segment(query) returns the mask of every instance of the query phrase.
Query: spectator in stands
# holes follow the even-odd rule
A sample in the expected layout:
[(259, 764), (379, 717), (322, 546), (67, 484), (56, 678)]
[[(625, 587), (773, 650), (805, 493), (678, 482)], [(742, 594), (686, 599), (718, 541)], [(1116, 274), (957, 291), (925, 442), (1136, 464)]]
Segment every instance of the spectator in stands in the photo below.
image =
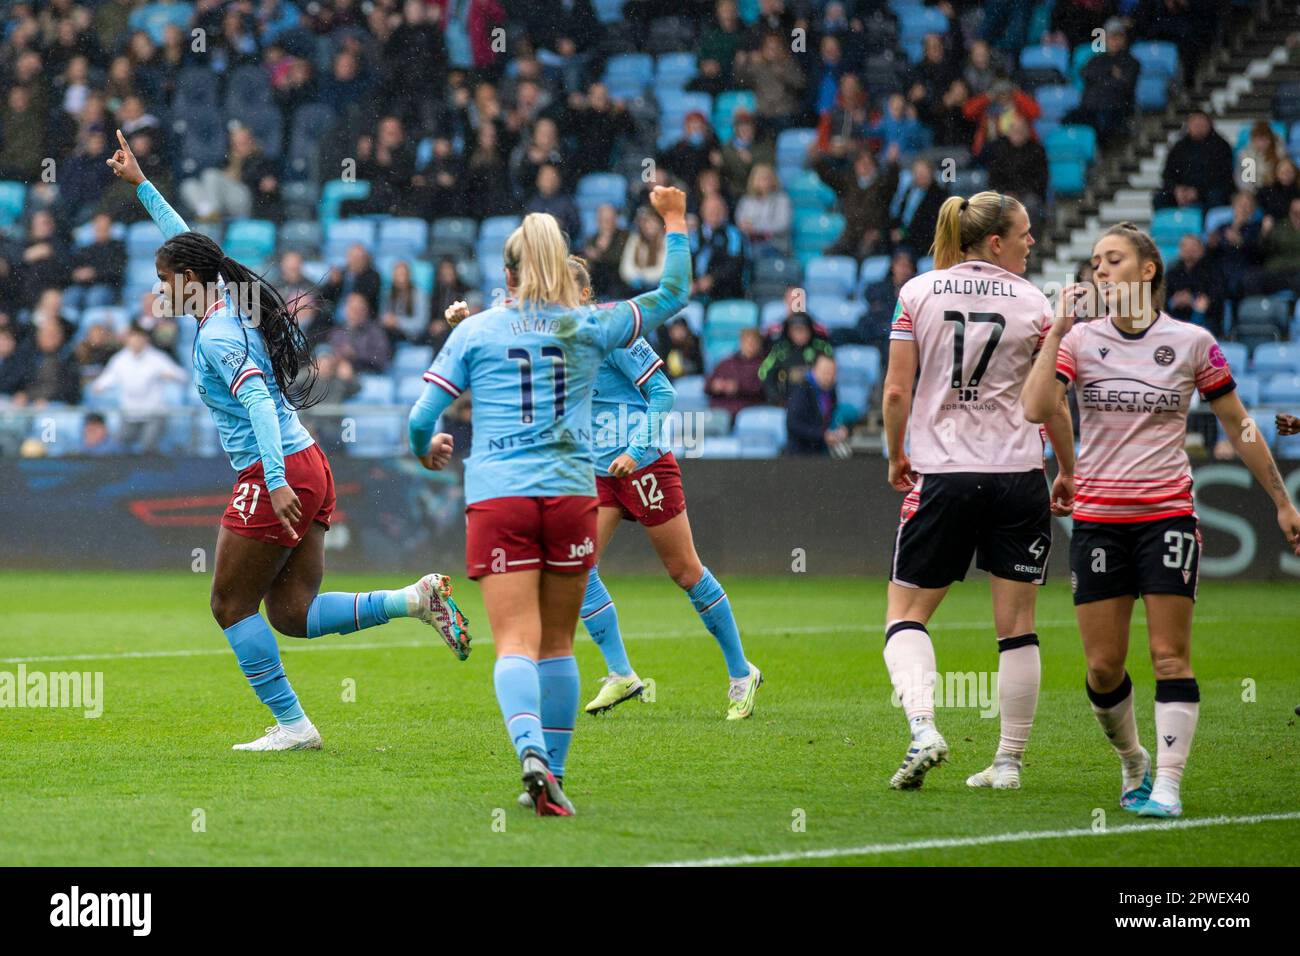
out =
[(370, 78), (363, 72), (360, 60), (352, 50), (345, 49), (339, 51), (334, 55), (330, 75), (323, 78), (319, 85), (319, 101), (331, 107), (337, 115), (341, 115), (348, 109), (349, 105), (364, 102), (371, 82)]
[(963, 106), (963, 115), (975, 124), (976, 130), (971, 146), (972, 156), (980, 156), (986, 145), (1007, 133), (1016, 119), (1024, 120), (1033, 131), (1032, 123), (1041, 115), (1041, 109), (1034, 98), (1018, 88), (1008, 79), (998, 79), (987, 93), (974, 95)]
[(1257, 190), (1256, 197), (1260, 211), (1265, 215), (1278, 219), (1285, 218), (1293, 200), (1300, 196), (1300, 182), (1298, 182), (1296, 163), (1288, 157), (1284, 157), (1276, 164), (1272, 183)]
[(735, 77), (740, 86), (754, 91), (757, 115), (764, 135), (770, 137), (795, 123), (802, 113), (803, 93), (807, 83), (807, 76), (791, 54), (789, 31), (766, 33), (757, 52), (739, 51), (736, 56)]
[(705, 393), (710, 397), (710, 407), (726, 410), (733, 418), (740, 409), (763, 403), (765, 398), (764, 390), (758, 372), (764, 358), (762, 336), (756, 328), (746, 328), (741, 331), (738, 350), (717, 364), (705, 383)]
[(400, 215), (412, 214), (419, 211), (419, 204), (413, 192), (416, 154), (415, 145), (407, 137), (400, 120), (388, 114), (380, 119), (373, 135), (368, 133), (358, 138), (356, 149), (358, 179), (370, 183), (370, 194), (363, 199), (348, 200), (343, 203), (345, 213)]
[(1278, 164), (1286, 154), (1284, 145), (1268, 120), (1258, 120), (1251, 127), (1247, 144), (1242, 150), (1236, 164), (1236, 183), (1238, 188), (1253, 192), (1257, 189), (1272, 185)]
[[(1112, 135), (1126, 133), (1136, 104), (1136, 87), (1141, 66), (1129, 51), (1127, 31), (1122, 20), (1112, 18), (1106, 22), (1104, 29), (1106, 49), (1089, 60), (1082, 69), (1082, 94), (1079, 106), (1064, 117), (1065, 122), (1091, 125), (1103, 143)], [(1087, 13), (1088, 0), (1076, 0), (1075, 6)]]
[[(170, 194), (172, 180), (171, 165), (156, 148), (160, 134), (153, 126), (144, 126), (130, 132), (123, 125), (123, 131), (144, 175), (162, 194)], [(129, 223), (148, 219), (148, 214), (138, 199), (134, 188), (124, 180), (114, 177), (112, 181), (101, 193), (97, 209), (107, 213), (117, 222)]]
[(624, 246), (619, 267), (619, 275), (624, 285), (635, 293), (648, 289), (657, 285), (662, 274), (666, 253), (666, 243), (661, 219), (647, 207), (642, 206), (638, 211), (636, 218), (636, 228)]
[(34, 358), (30, 349), (20, 346), (15, 329), (7, 327), (0, 327), (0, 398), (10, 398), (22, 389), (30, 377)]
[(429, 321), (429, 298), (426, 292), (414, 284), (410, 263), (400, 260), (394, 267), (390, 284), (382, 295), (381, 322), (389, 336), (391, 344), (395, 347), (398, 343), (415, 339), (427, 328)]
[(747, 258), (743, 234), (730, 222), (726, 203), (719, 195), (707, 197), (701, 206), (700, 221), (689, 235), (694, 264), (694, 277), (691, 288), (691, 297), (714, 300), (743, 297)]
[(839, 38), (834, 33), (823, 33), (819, 42), (819, 54), (817, 62), (812, 66), (808, 86), (808, 105), (814, 115), (820, 115), (834, 106), (838, 93), (840, 79), (848, 68)]
[(841, 210), (845, 218), (845, 228), (840, 237), (824, 254), (831, 255), (848, 255), (860, 259), (873, 255), (885, 244), (890, 223), (889, 208), (899, 182), (898, 151), (896, 146), (887, 151), (885, 168), (880, 170), (870, 149), (864, 145), (858, 148), (850, 167), (836, 164), (835, 159), (842, 155), (847, 147), (842, 142), (831, 149), (831, 156), (816, 156), (813, 167), (820, 178), (837, 193)]
[(295, 310), (295, 321), (313, 350), (326, 341), (336, 327), (332, 322), (331, 313), (324, 309), (318, 296), (301, 296), (293, 302), (292, 306)]
[(1232, 203), (1232, 219), (1216, 228), (1208, 237), (1209, 253), (1225, 283), (1225, 294), (1234, 299), (1240, 296), (1245, 278), (1259, 266), (1260, 256), (1261, 224), (1254, 195), (1242, 189), (1234, 195)]
[(617, 209), (612, 204), (604, 203), (597, 210), (596, 230), (586, 243), (583, 250), (593, 285), (603, 297), (617, 298), (622, 296), (625, 287), (620, 275), (622, 259), (629, 237), (628, 231), (619, 226)]
[(1015, 57), (1025, 45), (1033, 8), (1032, 0), (989, 0), (983, 6), (983, 19), (981, 25), (982, 38), (993, 47)]
[[(422, 126), (432, 126), (436, 116), (435, 98), (426, 95), (427, 89), (439, 89), (444, 85), (446, 68), (448, 63), (441, 22), (431, 14), (431, 8), (419, 0), (405, 0), (401, 7), (401, 20), (383, 43), (383, 61), (418, 71), (424, 82), (419, 84), (410, 83), (405, 70), (394, 70), (384, 84), (384, 101), (396, 107), (393, 112), (404, 121)], [(287, 0), (280, 7), (292, 10)]]
[(699, 340), (683, 317), (678, 316), (656, 331), (655, 349), (664, 361), (664, 372), (671, 379), (701, 374), (703, 370), (703, 358)]
[(636, 134), (636, 126), (623, 103), (611, 99), (604, 83), (593, 83), (585, 96), (577, 90), (569, 96), (567, 124), (568, 131), (574, 142), (573, 166), (575, 179), (591, 172), (604, 172), (610, 169), (617, 145)]
[(919, 121), (916, 107), (912, 104), (899, 92), (889, 96), (885, 113), (871, 129), (871, 134), (881, 140), (882, 147), (887, 152), (895, 147), (900, 155), (909, 156), (927, 147), (930, 141), (930, 133)]
[(116, 180), (105, 161), (111, 152), (108, 148), (102, 124), (96, 122), (86, 125), (77, 135), (76, 152), (58, 163), (58, 217), (64, 221), (81, 222), (86, 211), (94, 208), (104, 193)]
[(970, 96), (966, 82), (960, 78), (953, 81), (939, 100), (926, 101), (923, 105), (923, 116), (932, 133), (934, 146), (955, 146), (967, 150), (974, 138), (976, 124), (964, 115), (964, 105)]
[(461, 157), (455, 153), (452, 142), (447, 136), (435, 136), (432, 141), (432, 155), (427, 164), (416, 171), (411, 180), (412, 193), (411, 207), (415, 214), (431, 220), (460, 214), (466, 207), (463, 189), (464, 165)]
[(684, 117), (683, 126), (684, 136), (660, 155), (658, 163), (686, 182), (693, 184), (698, 178), (700, 171), (712, 164), (712, 156), (719, 151), (720, 145), (703, 112), (694, 109)]
[(1015, 196), (1025, 207), (1031, 223), (1039, 223), (1046, 206), (1048, 183), (1048, 159), (1044, 146), (1033, 138), (1028, 124), (1017, 118), (1010, 125), (1006, 135), (990, 144), (982, 158), (988, 173), (988, 188)]
[(1055, 0), (1049, 22), (1049, 29), (1054, 36), (1052, 42), (1063, 43), (1069, 51), (1081, 44), (1093, 41), (1095, 29), (1104, 22), (1103, 28), (1108, 48), (1110, 39), (1114, 32), (1125, 30), (1124, 21), (1114, 16), (1118, 6), (1116, 0)]
[(758, 164), (774, 165), (775, 153), (772, 141), (760, 141), (757, 136), (757, 129), (753, 114), (746, 110), (738, 110), (734, 116), (731, 140), (721, 149), (721, 172), (726, 190), (733, 195), (742, 193), (747, 189), (753, 167)]
[(954, 81), (960, 77), (962, 71), (951, 61), (942, 37), (934, 33), (928, 33), (924, 38), (922, 48), (922, 59), (911, 71), (908, 78), (908, 100), (920, 113), (925, 111), (925, 104), (940, 99)]
[(112, 236), (112, 220), (105, 213), (99, 213), (92, 220), (94, 237), (92, 243), (76, 250), (72, 255), (71, 284), (65, 291), (64, 301), (69, 308), (78, 311), (85, 308), (108, 305), (119, 300), (124, 279), (126, 264), (125, 244)]
[(1265, 215), (1261, 227), (1261, 242), (1262, 270), (1247, 280), (1247, 294), (1271, 295), (1277, 292), (1287, 290), (1300, 293), (1300, 198), (1292, 199), (1287, 218), (1280, 220)]
[(89, 325), (75, 350), (74, 355), (78, 365), (84, 374), (98, 374), (106, 364), (121, 348), (121, 344), (118, 340), (111, 325), (107, 322), (96, 322)]
[(692, 215), (697, 218), (708, 197), (717, 197), (723, 200), (728, 208), (732, 208), (733, 202), (731, 193), (723, 179), (720, 170), (712, 165), (701, 169), (692, 188), (688, 189), (687, 212), (689, 222)]
[(1178, 49), (1183, 72), (1184, 85), (1191, 86), (1201, 59), (1215, 41), (1216, 35), (1215, 25), (1225, 5), (1195, 0), (1139, 0), (1133, 13), (1135, 35), (1151, 40), (1160, 40), (1173, 43)]
[(351, 363), (347, 359), (341, 358), (327, 348), (321, 350), (316, 354), (317, 374), (316, 383), (312, 393), (313, 397), (320, 396), (320, 405), (339, 405), (348, 401), (360, 391), (361, 387)]
[(172, 397), (164, 387), (167, 383), (188, 384), (191, 377), (174, 361), (150, 343), (148, 332), (136, 324), (126, 333), (126, 346), (114, 355), (90, 387), (91, 393), (99, 395), (113, 389), (117, 391), (117, 402), (122, 414), (121, 442), (131, 453), (144, 454), (156, 452), (164, 431)]
[(354, 293), (362, 296), (371, 314), (378, 311), (382, 281), (379, 273), (373, 266), (370, 254), (363, 245), (356, 243), (347, 250), (345, 268), (332, 267), (323, 291), (324, 300), (337, 305)]
[(388, 337), (379, 323), (373, 321), (369, 303), (365, 296), (354, 291), (346, 297), (343, 306), (344, 327), (336, 329), (330, 334), (328, 341), (330, 347), (337, 356), (350, 362), (360, 373), (379, 373), (385, 371), (391, 359), (392, 351)]
[(429, 321), (433, 322), (442, 317), (447, 309), (455, 302), (464, 300), (470, 291), (470, 287), (462, 280), (457, 270), (455, 259), (450, 256), (443, 256), (439, 261), (434, 280), (434, 285), (429, 308)]
[(42, 161), (46, 154), (46, 121), (39, 106), (33, 103), (31, 91), (23, 86), (12, 86), (6, 95), (5, 106), (0, 112), (0, 127), (4, 132), (3, 140), (0, 144), (0, 178), (30, 181), (39, 176)]
[(885, 278), (868, 286), (865, 290), (867, 309), (859, 320), (854, 338), (858, 343), (875, 346), (887, 354), (893, 314), (902, 286), (916, 274), (915, 257), (905, 247), (894, 252), (888, 273)]
[(578, 209), (573, 199), (561, 190), (562, 182), (560, 174), (556, 166), (547, 163), (539, 168), (536, 178), (536, 193), (526, 206), (526, 212), (546, 213), (554, 216), (563, 231), (569, 236), (571, 245), (576, 245), (582, 234), (582, 223)]
[(473, 197), (475, 214), (485, 217), (509, 214), (518, 208), (510, 183), (509, 167), (498, 145), (497, 125), (492, 122), (482, 122), (477, 129), (476, 145), (468, 159), (466, 177), (466, 192)]
[(1189, 233), (1180, 238), (1178, 259), (1168, 267), (1165, 278), (1166, 310), (1170, 315), (1209, 328), (1217, 337), (1222, 330), (1224, 279), (1216, 262), (1206, 255), (1205, 247), (1199, 236)]
[(27, 376), (13, 397), (15, 404), (42, 407), (50, 403), (78, 404), (81, 399), (80, 372), (72, 355), (65, 351), (66, 338), (62, 324), (48, 319), (37, 324), (34, 338), (35, 346)]
[(1000, 76), (1004, 75), (1000, 65), (995, 61), (994, 54), (988, 42), (981, 39), (973, 42), (970, 47), (967, 60), (961, 75), (969, 95), (978, 95), (989, 91)]
[(86, 414), (83, 420), (79, 454), (92, 457), (119, 455), (124, 453), (120, 443), (110, 436), (105, 417), (97, 412), (91, 412)]
[(21, 303), (28, 306), (33, 305), (46, 289), (63, 287), (67, 282), (69, 270), (66, 246), (59, 236), (54, 218), (48, 210), (39, 210), (31, 216), (21, 260), (20, 276), (21, 284)]
[(278, 183), (274, 162), (264, 155), (248, 127), (236, 126), (229, 132), (228, 163), (222, 168), (207, 168), (195, 177), (181, 181), (181, 195), (200, 221), (214, 221), (224, 218), (276, 218), (278, 214)]
[(543, 117), (533, 125), (531, 137), (525, 142), (521, 142), (513, 151), (510, 158), (510, 169), (516, 197), (521, 202), (526, 202), (535, 192), (539, 169), (546, 165), (562, 166), (564, 162), (557, 126), (554, 120)]
[(829, 151), (838, 156), (843, 156), (851, 144), (864, 140), (870, 132), (872, 120), (870, 98), (856, 74), (846, 72), (840, 79), (839, 92), (831, 108), (821, 113), (818, 122), (817, 150), (822, 153)]
[(738, 227), (749, 243), (751, 253), (756, 257), (767, 255), (784, 255), (789, 253), (793, 214), (790, 198), (781, 186), (774, 169), (766, 164), (754, 165), (748, 184), (748, 189), (736, 207), (736, 218)]
[(1231, 146), (1214, 128), (1210, 116), (1203, 111), (1197, 109), (1188, 116), (1185, 135), (1170, 148), (1164, 167), (1162, 188), (1153, 199), (1155, 208), (1197, 206), (1207, 208), (1227, 204), (1234, 180), (1233, 155)]
[(699, 64), (702, 72), (709, 63), (715, 64), (722, 82), (729, 86), (736, 54), (743, 48), (745, 41), (744, 26), (740, 20), (735, 0), (719, 0), (714, 7), (714, 21), (702, 34), (698, 49)]
[(813, 361), (820, 355), (832, 356), (833, 350), (828, 339), (815, 333), (811, 318), (802, 311), (789, 314), (783, 323), (780, 337), (771, 345), (758, 373), (769, 403), (784, 406), (794, 387), (801, 383)]
[(303, 257), (298, 251), (288, 251), (281, 256), (274, 272), (273, 279), (275, 286), (287, 303), (291, 304), (300, 297), (312, 294), (315, 285), (303, 273)]
[(912, 181), (899, 197), (892, 220), (890, 237), (893, 246), (903, 246), (916, 256), (927, 255), (933, 243), (940, 208), (948, 195), (947, 190), (935, 180), (935, 169), (929, 160), (918, 159), (911, 164)]
[(807, 378), (793, 389), (787, 403), (788, 452), (793, 455), (830, 454), (845, 458), (849, 433), (839, 414), (836, 386), (836, 362), (830, 354), (817, 355)]

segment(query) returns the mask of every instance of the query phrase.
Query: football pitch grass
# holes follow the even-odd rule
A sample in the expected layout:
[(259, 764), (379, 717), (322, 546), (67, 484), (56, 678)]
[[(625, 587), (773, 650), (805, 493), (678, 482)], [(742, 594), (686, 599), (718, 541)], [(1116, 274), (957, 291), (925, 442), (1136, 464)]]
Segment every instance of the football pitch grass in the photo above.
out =
[[(1039, 607), (1044, 683), (1020, 792), (971, 791), (964, 779), (989, 764), (997, 739), (997, 718), (982, 716), (978, 699), (937, 711), (953, 753), (918, 792), (896, 793), (886, 786), (905, 749), (906, 731), (881, 660), (884, 582), (841, 578), (724, 578), (751, 658), (767, 676), (751, 720), (724, 722), (726, 678), (720, 654), (681, 592), (665, 578), (610, 578), (633, 665), (654, 683), (654, 702), (627, 702), (601, 718), (579, 715), (568, 771), (574, 819), (538, 819), (516, 805), (519, 771), (492, 692), (492, 646), (475, 584), (458, 580), (457, 597), (474, 623), (475, 651), (459, 664), (425, 626), (404, 620), (350, 636), (280, 641), (290, 679), (325, 741), (322, 752), (236, 753), (229, 746), (258, 736), (271, 719), (249, 689), (207, 607), (208, 578), (198, 574), (4, 572), (0, 577), (0, 672), (103, 672), (103, 716), (56, 708), (0, 708), (0, 864), (11, 865), (630, 864), (720, 862), (903, 865), (1300, 865), (1300, 729), (1292, 710), (1300, 700), (1300, 621), (1295, 584), (1202, 583), (1192, 651), (1203, 703), (1183, 793), (1185, 816), (1173, 825), (1134, 817), (1118, 809), (1119, 765), (1102, 737), (1083, 694), (1083, 660), (1066, 584), (1057, 578), (1043, 590)], [(970, 673), (987, 694), (997, 664), (986, 584), (974, 578), (955, 588), (932, 624), (940, 673)], [(1130, 658), (1143, 743), (1154, 753), (1151, 669), (1139, 613)], [(596, 648), (580, 629), (576, 643), (585, 703), (604, 671)], [(330, 590), (362, 590), (404, 583), (389, 578), (327, 574)]]

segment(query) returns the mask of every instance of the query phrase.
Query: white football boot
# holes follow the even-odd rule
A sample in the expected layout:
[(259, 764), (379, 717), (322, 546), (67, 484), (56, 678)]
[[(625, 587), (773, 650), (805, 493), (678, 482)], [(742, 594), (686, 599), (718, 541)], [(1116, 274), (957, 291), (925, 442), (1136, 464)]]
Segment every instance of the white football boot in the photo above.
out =
[(232, 749), (239, 751), (277, 751), (300, 750), (319, 750), (322, 745), (322, 739), (316, 727), (309, 722), (305, 728), (296, 732), (283, 725), (278, 724), (267, 728), (265, 735), (251, 742), (233, 745)]

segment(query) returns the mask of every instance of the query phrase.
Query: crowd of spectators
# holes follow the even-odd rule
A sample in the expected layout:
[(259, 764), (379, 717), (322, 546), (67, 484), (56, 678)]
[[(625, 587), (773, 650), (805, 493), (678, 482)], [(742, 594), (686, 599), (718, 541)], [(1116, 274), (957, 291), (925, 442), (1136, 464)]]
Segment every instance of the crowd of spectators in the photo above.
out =
[[(761, 402), (791, 408), (791, 449), (822, 450), (840, 443), (845, 411), (828, 408), (836, 345), (885, 345), (893, 296), (929, 251), (939, 207), (952, 188), (952, 163), (982, 169), (990, 186), (1019, 196), (1040, 224), (1052, 200), (1034, 88), (1067, 77), (1021, 66), (1020, 52), (1028, 43), (1073, 52), (1104, 26), (1105, 48), (1084, 65), (1083, 97), (1069, 121), (1092, 125), (1103, 138), (1122, 136), (1133, 113), (1137, 67), (1129, 38), (1176, 40), (1185, 70), (1193, 70), (1221, 12), (1186, 0), (1058, 0), (1030, 37), (1033, 4), (1020, 0), (944, 0), (924, 8), (863, 0), (632, 0), (611, 20), (590, 0), (258, 0), (49, 0), (8, 4), (0, 50), (0, 177), (26, 184), (25, 203), (0, 239), (0, 401), (75, 403), (104, 383), (172, 381), (188, 361), (175, 320), (154, 314), (150, 297), (123, 303), (132, 286), (122, 227), (145, 216), (131, 189), (112, 177), (104, 162), (122, 129), (150, 180), (201, 230), (249, 218), (283, 224), (315, 216), (321, 186), (342, 175), (370, 184), (368, 193), (343, 199), (341, 216), (486, 217), (539, 211), (553, 214), (588, 261), (601, 298), (626, 296), (656, 284), (665, 258), (662, 225), (643, 205), (655, 182), (677, 182), (688, 188), (695, 300), (750, 299), (759, 263), (795, 256), (795, 207), (774, 148), (780, 132), (815, 129), (802, 164), (830, 191), (846, 225), (823, 255), (891, 256), (888, 274), (860, 290), (865, 311), (858, 326), (829, 333), (802, 301), (788, 300), (783, 322), (739, 335), (734, 354), (710, 355), (685, 320), (669, 324), (655, 341), (673, 377), (706, 375), (709, 400), (730, 413)], [(440, 347), (449, 331), (441, 313), (450, 302), (482, 294), (461, 257), (429, 253), (432, 282), (419, 281), (415, 261), (382, 264), (361, 244), (330, 260), (325, 277), (304, 274), (305, 263), (324, 251), (277, 248), (261, 265), (299, 312), (331, 400), (356, 396), (356, 377), (387, 371), (404, 345)], [(1296, 283), (1300, 216), (1294, 164), (1262, 133), (1250, 142), (1259, 175), (1232, 204), (1257, 203), (1264, 218), (1236, 217), (1170, 270), (1178, 310), (1214, 302), (1235, 291), (1208, 266), (1235, 256), (1251, 264), (1250, 289)], [(726, 118), (695, 109), (673, 118), (656, 110), (654, 89), (624, 97), (603, 80), (611, 56), (636, 50), (695, 52), (699, 68), (683, 90), (720, 96), (741, 89), (753, 98)], [(1195, 116), (1171, 159), (1160, 201), (1174, 205), (1226, 203), (1235, 178), (1220, 143)], [(584, 175), (627, 170), (628, 193), (586, 217), (574, 197)], [(129, 406), (123, 390), (121, 410), (134, 425), (120, 446), (153, 448), (152, 408)], [(84, 310), (126, 305), (129, 326), (76, 327)], [(192, 101), (194, 70), (213, 73), (221, 98), (206, 109)], [(923, 15), (944, 25), (904, 41), (909, 17)], [(796, 421), (821, 422), (820, 441), (796, 437)]]

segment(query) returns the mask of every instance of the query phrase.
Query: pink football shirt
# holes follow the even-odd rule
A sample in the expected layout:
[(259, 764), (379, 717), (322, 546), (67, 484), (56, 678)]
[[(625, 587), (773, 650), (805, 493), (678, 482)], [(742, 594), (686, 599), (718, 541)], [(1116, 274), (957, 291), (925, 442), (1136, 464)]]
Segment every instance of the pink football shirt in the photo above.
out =
[(901, 288), (890, 337), (918, 343), (919, 372), (908, 430), (910, 461), (919, 474), (952, 472), (1015, 473), (1043, 468), (1043, 429), (1026, 421), (1019, 402), (1021, 390), (1053, 317), (1049, 301), (1035, 286), (1023, 278), (989, 263), (972, 261), (915, 276)]
[(1081, 446), (1076, 467), (1076, 520), (1101, 522), (1138, 522), (1194, 513), (1191, 468), (1184, 446), (1188, 412), (1194, 388), (1207, 402), (1230, 392), (1236, 387), (1225, 357), (1210, 331), (1161, 313), (1145, 331), (1131, 334), (1120, 331), (1107, 317), (1075, 325), (1062, 341), (1057, 360), (1057, 377), (1075, 387), (1080, 411)]

